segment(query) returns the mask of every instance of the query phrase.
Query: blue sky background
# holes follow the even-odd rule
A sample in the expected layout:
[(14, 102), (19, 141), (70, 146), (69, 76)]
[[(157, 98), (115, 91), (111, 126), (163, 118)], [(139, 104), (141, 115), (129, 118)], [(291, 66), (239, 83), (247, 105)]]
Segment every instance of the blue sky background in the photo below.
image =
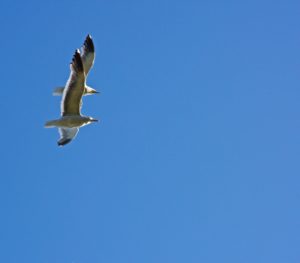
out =
[[(0, 2), (1, 44), (2, 55), (1, 72), (1, 113), (0, 238), (0, 262), (11, 263), (101, 263), (151, 263), (191, 263), (250, 262), (295, 263), (300, 261), (300, 176), (300, 80), (299, 76), (300, 46), (299, 27), (300, 1), (220, 1), (157, 0), (145, 1), (69, 1), (4, 1)], [(88, 32), (93, 36), (97, 53), (95, 65), (88, 78), (88, 83), (102, 92), (100, 96), (84, 97), (83, 113), (102, 120), (98, 123), (82, 128), (74, 142), (62, 148), (57, 147), (58, 133), (56, 129), (43, 129), (45, 121), (59, 117), (60, 98), (51, 96), (52, 88), (66, 83), (69, 75), (69, 64), (75, 49), (81, 46)]]

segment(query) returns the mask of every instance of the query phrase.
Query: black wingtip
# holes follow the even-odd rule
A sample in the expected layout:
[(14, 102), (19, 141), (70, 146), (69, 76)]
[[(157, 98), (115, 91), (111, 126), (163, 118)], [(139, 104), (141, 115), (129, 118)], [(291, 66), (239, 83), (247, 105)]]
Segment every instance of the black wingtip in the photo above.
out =
[(76, 49), (74, 55), (75, 58), (78, 59), (75, 57), (80, 57), (80, 50), (78, 49)]
[(93, 52), (95, 51), (94, 44), (92, 38), (90, 34), (88, 34), (85, 40), (84, 45), (85, 50), (86, 48), (89, 52)]
[(76, 49), (71, 63), (74, 69), (80, 72), (84, 72), (82, 71), (84, 70), (82, 61), (79, 49)]
[(71, 142), (72, 139), (62, 139), (57, 142), (58, 146), (63, 146)]

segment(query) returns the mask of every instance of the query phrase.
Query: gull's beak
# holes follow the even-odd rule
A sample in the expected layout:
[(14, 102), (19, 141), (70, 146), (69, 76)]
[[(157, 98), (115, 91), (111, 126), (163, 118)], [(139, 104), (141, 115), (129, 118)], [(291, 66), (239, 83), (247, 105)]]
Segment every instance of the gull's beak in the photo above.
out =
[(96, 119), (92, 119), (89, 121), (94, 122), (98, 122), (98, 120)]

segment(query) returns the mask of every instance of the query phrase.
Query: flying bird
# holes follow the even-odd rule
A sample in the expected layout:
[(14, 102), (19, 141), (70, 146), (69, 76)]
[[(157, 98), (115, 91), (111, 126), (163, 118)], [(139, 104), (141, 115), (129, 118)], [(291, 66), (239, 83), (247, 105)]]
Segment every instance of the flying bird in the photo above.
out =
[(79, 50), (77, 49), (73, 57), (72, 61), (70, 65), (71, 72), (65, 88), (63, 92), (61, 103), (61, 118), (56, 120), (52, 120), (45, 123), (45, 128), (50, 128), (55, 127), (59, 128), (60, 138), (57, 142), (59, 146), (65, 145), (75, 138), (78, 132), (80, 127), (87, 125), (93, 122), (97, 122), (98, 120), (88, 116), (81, 115), (82, 97), (84, 93), (86, 79), (86, 75), (84, 70), (84, 66), (82, 61), (82, 57)]
[[(94, 63), (95, 57), (95, 50), (94, 46), (93, 41), (90, 35), (87, 35), (87, 36), (82, 47), (81, 48), (81, 53), (82, 51), (81, 57), (83, 64), (85, 74), (87, 78), (87, 76)], [(99, 92), (89, 86), (88, 87), (85, 83), (84, 90), (83, 96), (84, 95), (91, 95), (99, 93)], [(54, 97), (55, 96), (60, 96), (62, 95), (65, 88), (66, 87), (57, 87), (53, 92)]]

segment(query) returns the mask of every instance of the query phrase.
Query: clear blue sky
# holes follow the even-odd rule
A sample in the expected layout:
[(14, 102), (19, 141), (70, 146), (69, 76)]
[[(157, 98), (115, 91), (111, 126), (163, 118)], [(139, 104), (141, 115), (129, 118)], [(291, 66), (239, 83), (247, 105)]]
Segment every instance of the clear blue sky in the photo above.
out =
[[(198, 263), (300, 263), (300, 258), (300, 72), (299, 1), (269, 1), (265, 0), (241, 1), (190, 1), (186, 0), (112, 1), (17, 1), (8, 0), (0, 2), (1, 41), (1, 111), (0, 240), (0, 262), (11, 263)], [(75, 49), (79, 48), (88, 32), (93, 36), (97, 53), (95, 64), (89, 76), (88, 83), (103, 93), (99, 96), (84, 97), (83, 113), (102, 120), (98, 123), (82, 128), (74, 142), (62, 148), (57, 147), (58, 133), (56, 129), (43, 129), (44, 122), (60, 116), (60, 99), (51, 95), (53, 88), (65, 83), (69, 74), (69, 64)]]

